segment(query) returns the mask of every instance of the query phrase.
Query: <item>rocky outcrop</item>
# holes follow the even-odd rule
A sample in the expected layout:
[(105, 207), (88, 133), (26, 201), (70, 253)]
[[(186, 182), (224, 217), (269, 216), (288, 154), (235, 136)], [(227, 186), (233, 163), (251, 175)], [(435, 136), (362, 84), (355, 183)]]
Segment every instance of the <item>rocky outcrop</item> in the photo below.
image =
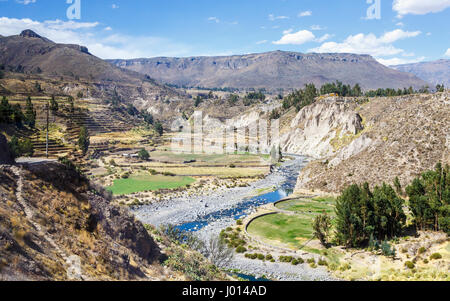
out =
[[(292, 123), (292, 132), (287, 134), (287, 149), (303, 155), (310, 155), (321, 160), (312, 161), (300, 174), (296, 190), (317, 190), (337, 193), (350, 184), (367, 182), (371, 185), (379, 185), (384, 182), (392, 183), (395, 177), (399, 177), (401, 183), (404, 188), (417, 176), (427, 170), (433, 169), (436, 163), (450, 164), (450, 92), (436, 94), (416, 95), (397, 97), (375, 98), (364, 104), (350, 104), (344, 108), (337, 104), (326, 105), (318, 103), (305, 108)], [(314, 156), (315, 150), (320, 156)], [(295, 124), (300, 126), (295, 130)]]
[(361, 116), (354, 110), (354, 105), (341, 102), (323, 100), (315, 104), (303, 108), (292, 121), (289, 128), (283, 130), (284, 133), (281, 138), (281, 144), (284, 152), (298, 154), (312, 157), (317, 159), (330, 157), (338, 151), (340, 146), (339, 141), (349, 137), (355, 136), (364, 129)]
[(14, 158), (9, 149), (6, 137), (1, 134), (0, 135), (0, 164), (13, 164), (14, 162)]

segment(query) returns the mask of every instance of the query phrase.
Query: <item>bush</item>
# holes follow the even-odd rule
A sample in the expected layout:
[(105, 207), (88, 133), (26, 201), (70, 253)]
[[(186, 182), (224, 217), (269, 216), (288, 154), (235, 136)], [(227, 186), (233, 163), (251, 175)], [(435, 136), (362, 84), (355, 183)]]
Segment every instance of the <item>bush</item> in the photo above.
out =
[(442, 255), (439, 253), (434, 253), (430, 256), (430, 260), (435, 260), (442, 259)]
[(420, 249), (419, 247), (418, 254), (422, 254), (426, 252), (426, 248), (425, 247), (421, 247)]
[(328, 265), (327, 261), (323, 259), (319, 259), (318, 264), (320, 266), (328, 266)]
[(150, 156), (148, 152), (145, 148), (143, 148), (139, 151), (138, 156), (141, 160), (146, 161), (150, 158)]
[(265, 256), (262, 254), (258, 254), (257, 257), (259, 260), (265, 260)]
[(244, 253), (248, 250), (246, 248), (242, 246), (239, 246), (236, 248), (236, 252), (239, 253)]
[(293, 259), (291, 263), (291, 264), (295, 266), (299, 264), (299, 261), (297, 259)]
[(266, 260), (271, 261), (273, 258), (274, 257), (270, 254), (269, 254), (267, 255), (266, 256)]
[(238, 226), (243, 225), (243, 221), (240, 219), (238, 219), (236, 223)]
[(406, 263), (405, 261), (405, 266), (409, 269), (413, 269), (415, 268), (415, 264), (413, 262), (409, 261), (407, 261)]

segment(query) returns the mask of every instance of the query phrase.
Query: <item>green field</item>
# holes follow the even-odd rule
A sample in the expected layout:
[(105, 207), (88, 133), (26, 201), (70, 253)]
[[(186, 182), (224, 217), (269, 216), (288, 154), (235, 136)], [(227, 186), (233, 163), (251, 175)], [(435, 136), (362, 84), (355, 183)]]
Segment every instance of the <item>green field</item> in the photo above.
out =
[(334, 215), (334, 199), (326, 199), (322, 198), (320, 199), (300, 199), (290, 200), (276, 204), (276, 208), (281, 210), (297, 212), (306, 213), (314, 213), (319, 214), (325, 212), (330, 215)]
[(252, 222), (247, 229), (249, 234), (258, 236), (264, 240), (277, 241), (290, 246), (290, 247), (297, 248), (301, 247), (308, 239), (312, 238), (313, 231), (311, 225), (311, 219), (303, 216), (292, 216), (280, 213), (277, 214), (267, 215), (257, 219)]
[(335, 198), (326, 198), (304, 199), (300, 198), (278, 203), (275, 208), (296, 213), (292, 215), (281, 213), (263, 216), (254, 220), (248, 227), (248, 233), (256, 236), (263, 240), (273, 243), (278, 243), (296, 249), (302, 247), (306, 241), (313, 237), (312, 222), (315, 216), (324, 212), (334, 217), (334, 210)]
[(196, 180), (190, 177), (171, 176), (153, 175), (139, 175), (137, 176), (132, 176), (127, 179), (119, 179), (115, 180), (113, 185), (107, 188), (115, 195), (125, 195), (139, 192), (148, 191), (155, 191), (161, 189), (173, 189), (186, 186), (191, 184), (195, 182)]

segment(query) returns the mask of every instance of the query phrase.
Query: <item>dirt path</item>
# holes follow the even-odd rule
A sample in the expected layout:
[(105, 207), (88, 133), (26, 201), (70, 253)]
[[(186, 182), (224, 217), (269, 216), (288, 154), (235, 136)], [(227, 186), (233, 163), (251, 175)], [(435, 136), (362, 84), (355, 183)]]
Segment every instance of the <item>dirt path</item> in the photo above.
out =
[(11, 170), (17, 178), (17, 186), (16, 197), (18, 201), (22, 207), (29, 222), (33, 225), (40, 235), (46, 239), (54, 249), (59, 256), (65, 260), (66, 266), (67, 275), (70, 280), (88, 280), (88, 278), (82, 274), (80, 262), (78, 256), (68, 256), (56, 243), (42, 228), (41, 225), (34, 221), (33, 222), (34, 211), (26, 202), (22, 195), (23, 191), (23, 183), (22, 168), (15, 166), (11, 166)]

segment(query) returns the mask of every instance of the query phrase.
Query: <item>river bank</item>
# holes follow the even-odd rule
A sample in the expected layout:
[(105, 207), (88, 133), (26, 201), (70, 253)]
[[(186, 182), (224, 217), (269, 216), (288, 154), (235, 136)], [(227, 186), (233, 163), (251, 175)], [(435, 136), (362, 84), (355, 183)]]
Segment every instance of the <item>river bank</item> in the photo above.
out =
[[(212, 237), (216, 237), (225, 228), (236, 224), (236, 220), (253, 214), (262, 205), (273, 203), (286, 197), (293, 191), (300, 171), (308, 162), (306, 157), (294, 156), (292, 160), (286, 161), (265, 178), (251, 184), (247, 187), (239, 187), (228, 189), (220, 189), (205, 195), (192, 197), (185, 196), (153, 204), (141, 206), (132, 210), (137, 219), (147, 224), (151, 224), (157, 227), (168, 224), (176, 225), (181, 230), (193, 232), (203, 241), (207, 241)], [(237, 253), (234, 258), (225, 268), (231, 270), (236, 270), (249, 275), (254, 275), (258, 278), (265, 276), (271, 279), (287, 281), (334, 280), (324, 268), (311, 269), (307, 264), (295, 266), (284, 263), (275, 263), (251, 260)], [(264, 191), (269, 187), (276, 187), (274, 191), (257, 196), (251, 196), (258, 190)]]

